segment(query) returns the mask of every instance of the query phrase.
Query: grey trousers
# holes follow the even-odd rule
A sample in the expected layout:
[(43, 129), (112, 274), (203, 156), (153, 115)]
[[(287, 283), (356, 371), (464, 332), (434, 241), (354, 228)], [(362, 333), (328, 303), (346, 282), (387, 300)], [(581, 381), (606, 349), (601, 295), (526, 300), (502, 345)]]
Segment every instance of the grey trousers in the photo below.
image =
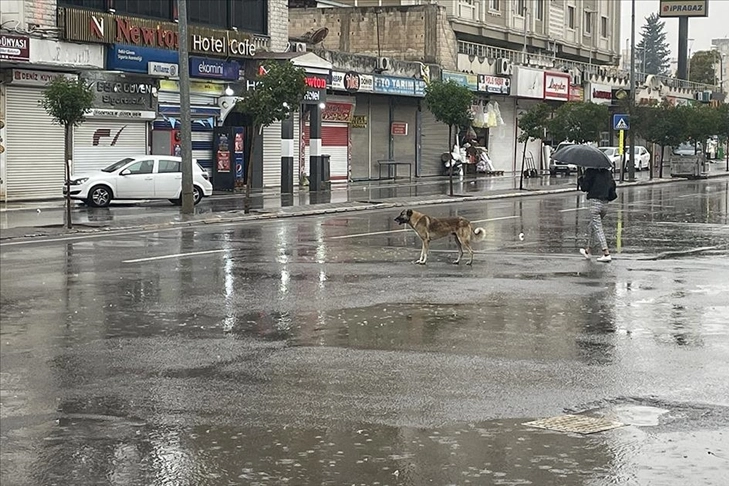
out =
[(604, 250), (608, 248), (604, 232), (603, 230), (602, 219), (606, 216), (607, 212), (608, 202), (603, 200), (595, 199), (590, 199), (590, 221), (588, 229), (588, 244), (587, 248), (592, 249), (598, 242), (600, 245), (600, 250)]

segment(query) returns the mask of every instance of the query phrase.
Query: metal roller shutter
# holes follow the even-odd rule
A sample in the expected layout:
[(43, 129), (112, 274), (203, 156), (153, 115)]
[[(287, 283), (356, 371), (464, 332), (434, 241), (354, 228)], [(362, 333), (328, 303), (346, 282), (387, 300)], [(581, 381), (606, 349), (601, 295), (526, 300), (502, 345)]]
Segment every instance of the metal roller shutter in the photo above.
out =
[[(348, 180), (349, 168), (349, 124), (323, 123), (321, 128), (322, 150), (322, 154), (326, 154), (330, 155), (330, 179), (333, 181), (344, 181)], [(304, 137), (306, 145), (305, 155), (308, 162), (309, 156), (309, 125), (305, 127)]]
[[(213, 96), (208, 96), (197, 94), (190, 94), (190, 105), (211, 106), (217, 106), (216, 102), (217, 98)], [(166, 92), (160, 91), (158, 94), (158, 100), (159, 104), (180, 105), (180, 94), (177, 92)]]
[(74, 133), (73, 162), (73, 175), (88, 174), (100, 170), (123, 158), (147, 154), (147, 146), (148, 125), (144, 123), (113, 120), (96, 120), (89, 118), (83, 124), (75, 128)]
[(448, 126), (436, 120), (433, 114), (428, 109), (424, 102), (421, 114), (422, 132), (421, 139), (421, 158), (419, 176), (434, 176), (443, 175), (445, 168), (440, 156), (445, 152), (450, 152), (453, 142), (448, 142), (449, 131)]
[(44, 109), (39, 104), (43, 93), (39, 89), (16, 87), (7, 87), (6, 92), (6, 178), (6, 200), (11, 201), (63, 197), (64, 170), (64, 130), (61, 126), (54, 124)]
[(280, 186), (281, 169), (281, 123), (278, 121), (263, 129), (263, 183), (264, 187), (276, 187)]
[(379, 96), (372, 96), (371, 101), (370, 115), (371, 130), (370, 132), (372, 151), (371, 150), (370, 169), (373, 179), (379, 177), (379, 167), (378, 160), (389, 159), (390, 143), (390, 114), (389, 101), (387, 97)]

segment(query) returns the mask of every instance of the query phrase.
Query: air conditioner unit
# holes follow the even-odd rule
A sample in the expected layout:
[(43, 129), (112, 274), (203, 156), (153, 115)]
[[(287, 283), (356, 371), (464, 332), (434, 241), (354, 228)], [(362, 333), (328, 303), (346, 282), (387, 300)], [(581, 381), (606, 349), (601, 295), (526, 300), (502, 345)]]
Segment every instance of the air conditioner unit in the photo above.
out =
[(512, 75), (512, 65), (510, 60), (506, 58), (497, 58), (496, 63), (496, 73), (500, 75)]
[(576, 85), (582, 85), (583, 80), (581, 71), (577, 70), (578, 69), (574, 69), (569, 71), (570, 76), (571, 80), (571, 84)]
[(387, 57), (379, 57), (377, 61), (377, 68), (382, 71), (390, 70), (389, 69), (391, 64), (391, 60)]
[(300, 52), (302, 53), (307, 51), (307, 47), (306, 43), (302, 42), (297, 42), (292, 45), (294, 53), (295, 52)]

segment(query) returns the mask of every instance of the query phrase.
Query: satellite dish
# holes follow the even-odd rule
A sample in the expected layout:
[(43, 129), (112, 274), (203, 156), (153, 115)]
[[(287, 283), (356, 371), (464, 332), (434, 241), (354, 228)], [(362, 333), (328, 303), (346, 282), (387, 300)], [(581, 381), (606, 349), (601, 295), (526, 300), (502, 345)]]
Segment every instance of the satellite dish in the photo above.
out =
[(319, 44), (327, 37), (329, 30), (327, 27), (321, 27), (308, 34), (309, 39), (312, 44)]

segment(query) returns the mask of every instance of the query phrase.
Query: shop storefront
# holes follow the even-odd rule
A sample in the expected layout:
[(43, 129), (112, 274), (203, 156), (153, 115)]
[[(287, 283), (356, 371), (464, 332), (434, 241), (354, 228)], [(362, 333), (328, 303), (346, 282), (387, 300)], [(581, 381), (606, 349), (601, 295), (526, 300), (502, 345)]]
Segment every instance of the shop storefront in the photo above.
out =
[[(511, 86), (513, 113), (516, 126), (519, 115), (545, 100), (545, 71), (521, 66), (515, 66)], [(508, 147), (512, 152), (513, 165), (511, 170), (518, 171), (521, 167), (521, 158), (524, 151), (524, 145), (515, 141), (520, 131), (515, 127), (513, 134), (510, 138), (511, 142)], [(542, 140), (527, 141), (526, 153), (527, 157), (531, 154), (537, 164), (542, 158)]]
[(350, 165), (349, 176), (351, 180), (375, 179), (379, 177), (379, 160), (390, 159), (413, 162), (413, 175), (430, 175), (428, 170), (423, 174), (420, 155), (418, 149), (420, 114), (420, 101), (424, 96), (424, 83), (417, 79), (347, 72), (333, 71), (331, 87), (334, 92), (350, 94), (348, 98), (353, 107), (349, 124)]
[[(328, 96), (322, 115), (321, 140), (322, 146), (322, 154), (330, 156), (330, 178), (332, 182), (345, 182), (349, 180), (349, 172), (351, 152), (350, 147), (350, 126), (355, 106), (354, 98)], [(302, 173), (307, 173), (309, 156), (309, 125), (307, 116), (302, 131), (301, 144), (304, 148), (304, 152), (300, 152), (300, 167), (302, 167)]]
[(93, 108), (87, 116), (87, 121), (74, 130), (73, 174), (85, 174), (99, 170), (125, 157), (148, 154), (150, 124), (157, 116), (156, 81), (147, 76), (122, 75), (106, 72), (89, 72), (82, 76), (92, 89), (94, 96)]
[(55, 123), (41, 105), (44, 90), (52, 79), (61, 75), (76, 79), (76, 75), (67, 71), (100, 69), (104, 66), (103, 46), (88, 46), (52, 40), (31, 38), (24, 36), (1, 34), (4, 38), (3, 45), (14, 45), (13, 49), (5, 49), (0, 59), (3, 68), (0, 72), (3, 82), (0, 86), (1, 137), (0, 148), (0, 199), (7, 201), (54, 198), (61, 197), (65, 173), (64, 154), (64, 129)]

